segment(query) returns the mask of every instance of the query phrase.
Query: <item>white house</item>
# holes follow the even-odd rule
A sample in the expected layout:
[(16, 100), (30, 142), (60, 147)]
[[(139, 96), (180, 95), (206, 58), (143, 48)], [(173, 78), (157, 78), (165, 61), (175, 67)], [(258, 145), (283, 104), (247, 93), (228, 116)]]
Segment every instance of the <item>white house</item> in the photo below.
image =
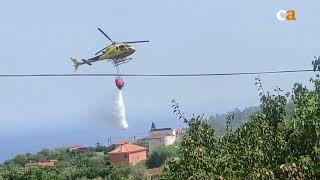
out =
[(151, 152), (157, 148), (174, 144), (176, 139), (176, 133), (175, 129), (169, 128), (162, 128), (158, 129), (156, 128), (154, 123), (152, 122), (151, 130), (149, 132), (148, 138), (149, 152)]

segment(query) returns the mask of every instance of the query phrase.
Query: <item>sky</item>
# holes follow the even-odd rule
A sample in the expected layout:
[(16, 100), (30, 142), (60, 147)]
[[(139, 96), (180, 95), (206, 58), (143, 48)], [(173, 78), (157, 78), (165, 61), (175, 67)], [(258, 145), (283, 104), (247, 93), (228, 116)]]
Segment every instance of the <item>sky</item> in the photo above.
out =
[[(94, 53), (110, 43), (96, 28), (101, 27), (114, 41), (150, 40), (150, 43), (135, 44), (136, 51), (131, 62), (121, 67), (123, 73), (156, 74), (201, 73), (219, 73), (310, 69), (313, 57), (319, 55), (319, 23), (320, 2), (313, 0), (305, 1), (269, 0), (257, 1), (251, 0), (233, 1), (229, 0), (221, 1), (213, 0), (193, 1), (189, 0), (137, 1), (126, 0), (120, 1), (104, 1), (100, 0), (80, 1), (68, 0), (42, 1), (38, 0), (22, 1), (13, 0), (2, 2), (0, 8), (0, 62), (0, 74), (74, 73), (70, 57), (81, 59), (93, 57)], [(173, 113), (170, 105), (171, 99), (176, 99), (181, 105), (182, 110), (189, 116), (196, 114), (208, 116), (218, 113), (224, 113), (236, 108), (259, 105), (258, 91), (254, 83), (254, 75), (230, 77), (221, 76), (205, 77), (124, 77), (125, 85), (123, 91), (129, 128), (125, 131), (117, 130), (110, 115), (113, 108), (113, 101), (116, 91), (113, 77), (63, 77), (1, 78), (0, 102), (0, 163), (18, 153), (36, 152), (45, 147), (60, 147), (68, 145), (93, 145), (98, 141), (106, 144), (108, 136), (112, 136), (113, 140), (145, 135), (154, 121), (158, 127), (174, 127), (184, 125)], [(295, 82), (302, 82), (308, 85), (308, 81), (315, 73), (298, 73), (300, 74), (260, 75), (265, 90), (271, 91), (277, 86), (289, 92)], [(114, 67), (108, 62), (98, 62), (91, 66), (81, 66), (76, 73), (116, 73)], [(295, 22), (281, 22), (276, 19), (276, 13), (282, 10), (296, 9), (297, 18)]]

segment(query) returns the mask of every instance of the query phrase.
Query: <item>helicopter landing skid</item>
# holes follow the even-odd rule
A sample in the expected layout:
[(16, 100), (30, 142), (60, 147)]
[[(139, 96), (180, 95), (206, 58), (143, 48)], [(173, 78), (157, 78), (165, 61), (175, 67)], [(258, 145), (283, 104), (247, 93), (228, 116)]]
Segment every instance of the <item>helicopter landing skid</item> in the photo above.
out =
[(127, 58), (129, 59), (114, 60), (114, 66), (118, 66), (122, 64), (127, 63), (130, 61), (131, 61), (132, 58)]

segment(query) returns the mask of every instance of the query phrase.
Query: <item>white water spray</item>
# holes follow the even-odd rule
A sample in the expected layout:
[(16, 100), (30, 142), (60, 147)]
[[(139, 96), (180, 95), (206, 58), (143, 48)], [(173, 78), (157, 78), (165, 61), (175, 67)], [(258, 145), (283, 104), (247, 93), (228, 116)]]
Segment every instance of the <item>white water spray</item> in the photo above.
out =
[(113, 113), (113, 115), (119, 128), (123, 129), (127, 129), (128, 128), (128, 124), (126, 120), (125, 109), (125, 107), (123, 97), (121, 90), (118, 90), (118, 93), (115, 102), (115, 109)]

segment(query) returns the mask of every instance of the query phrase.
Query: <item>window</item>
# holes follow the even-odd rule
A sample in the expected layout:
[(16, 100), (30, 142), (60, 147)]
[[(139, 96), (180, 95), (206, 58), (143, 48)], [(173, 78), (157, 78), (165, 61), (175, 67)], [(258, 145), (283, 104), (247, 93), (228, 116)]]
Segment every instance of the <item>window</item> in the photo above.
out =
[(126, 155), (125, 153), (124, 158), (127, 159), (127, 154)]
[(126, 47), (124, 45), (120, 45), (119, 47), (120, 49), (124, 49)]

